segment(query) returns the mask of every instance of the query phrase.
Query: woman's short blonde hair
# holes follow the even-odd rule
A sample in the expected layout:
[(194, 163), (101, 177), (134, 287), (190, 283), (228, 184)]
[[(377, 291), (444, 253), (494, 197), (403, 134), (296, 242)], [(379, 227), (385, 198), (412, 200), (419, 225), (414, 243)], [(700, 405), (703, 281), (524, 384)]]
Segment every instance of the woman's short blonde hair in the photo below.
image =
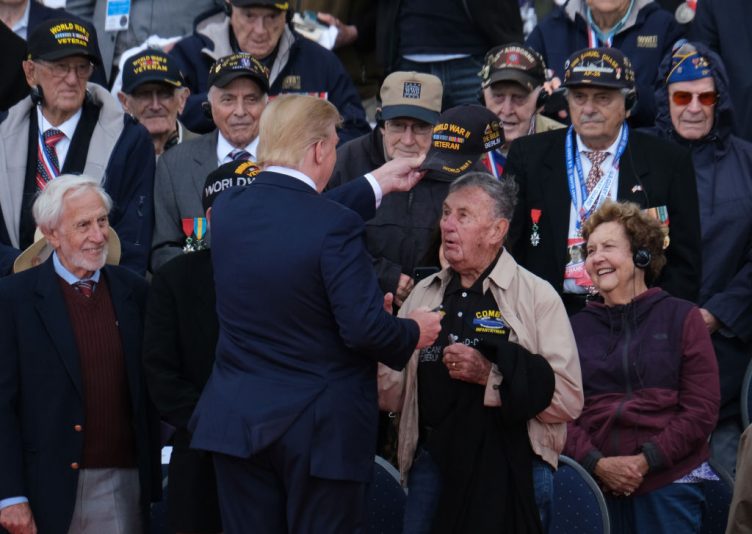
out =
[(629, 240), (633, 254), (640, 249), (647, 249), (651, 255), (651, 260), (645, 271), (646, 284), (650, 284), (656, 280), (666, 263), (664, 248), (665, 236), (660, 224), (656, 219), (643, 212), (637, 204), (629, 202), (615, 202), (608, 199), (597, 209), (583, 225), (582, 234), (586, 242), (593, 231), (601, 224), (611, 222), (616, 222), (622, 225)]
[(304, 158), (306, 149), (311, 145), (327, 137), (331, 126), (340, 126), (342, 121), (339, 113), (335, 106), (329, 102), (312, 96), (288, 94), (277, 96), (265, 109), (261, 116), (259, 130), (259, 143), (257, 151), (258, 164), (262, 167), (274, 165), (297, 168)]

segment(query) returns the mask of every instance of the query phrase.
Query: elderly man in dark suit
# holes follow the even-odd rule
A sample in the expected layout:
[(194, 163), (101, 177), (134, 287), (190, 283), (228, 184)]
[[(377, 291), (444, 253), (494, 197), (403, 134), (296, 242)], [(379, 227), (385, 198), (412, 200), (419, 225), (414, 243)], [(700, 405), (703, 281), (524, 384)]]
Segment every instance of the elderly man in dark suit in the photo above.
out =
[(698, 202), (692, 161), (688, 151), (669, 142), (640, 132), (631, 131), (625, 121), (635, 103), (634, 74), (630, 62), (619, 50), (611, 48), (582, 49), (569, 58), (563, 84), (566, 89), (572, 123), (571, 127), (517, 139), (511, 146), (504, 175), (514, 177), (520, 185), (519, 199), (511, 226), (509, 240), (511, 253), (521, 265), (548, 281), (559, 291), (570, 314), (580, 310), (595, 289), (584, 269), (584, 241), (580, 231), (583, 221), (607, 198), (636, 203), (656, 216), (667, 231), (666, 254), (668, 262), (657, 284), (673, 295), (693, 301), (697, 300), (700, 281), (700, 231)]
[[(272, 102), (261, 120), (259, 155), (263, 170), (249, 187), (228, 190), (215, 201), (212, 213), (212, 254), (220, 331), (214, 368), (191, 421), (194, 448), (213, 451), (225, 532), (355, 532), (362, 525), (366, 482), (371, 477), (377, 427), (376, 363), (379, 358), (397, 369), (404, 365), (413, 349), (432, 343), (440, 327), (438, 314), (420, 308), (407, 319), (398, 319), (384, 310), (385, 300), (364, 247), (362, 218), (352, 211), (317, 194), (326, 186), (336, 159), (338, 111), (331, 103), (308, 96), (284, 95)], [(413, 176), (420, 161), (416, 158), (404, 174)]]
[(255, 161), (260, 116), (266, 106), (268, 89), (268, 69), (248, 54), (238, 53), (219, 59), (211, 68), (209, 78), (209, 101), (205, 108), (216, 124), (217, 130), (181, 144), (164, 154), (158, 162), (155, 180), (155, 223), (153, 239), (152, 270), (156, 269), (182, 252), (187, 239), (204, 241), (208, 246), (210, 237), (193, 233), (193, 221), (204, 216), (201, 200), (201, 192), (206, 176), (220, 165), (238, 160)]
[(64, 175), (49, 183), (33, 205), (34, 219), (55, 253), (40, 266), (0, 280), (0, 318), (4, 327), (0, 333), (0, 453), (5, 465), (0, 481), (0, 525), (12, 533), (74, 533), (83, 532), (136, 533), (144, 530), (149, 502), (160, 494), (158, 424), (147, 398), (141, 366), (141, 341), (147, 285), (143, 279), (122, 267), (104, 265), (108, 254), (110, 199), (96, 180), (83, 176)]

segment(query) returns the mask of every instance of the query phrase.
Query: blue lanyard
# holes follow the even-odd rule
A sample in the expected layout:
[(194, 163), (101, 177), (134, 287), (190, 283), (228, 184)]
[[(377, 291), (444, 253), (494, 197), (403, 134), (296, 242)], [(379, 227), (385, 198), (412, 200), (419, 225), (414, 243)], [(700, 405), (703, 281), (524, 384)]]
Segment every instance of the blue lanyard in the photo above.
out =
[(630, 15), (634, 5), (634, 0), (631, 0), (629, 7), (625, 14), (611, 30), (608, 34), (603, 33), (594, 21), (592, 17), (592, 13), (590, 7), (586, 7), (586, 15), (588, 24), (589, 36), (588, 48), (596, 48), (599, 40), (606, 47), (613, 47), (613, 36), (624, 27)]
[[(596, 187), (591, 191), (590, 195), (587, 194), (585, 178), (581, 163), (581, 156), (576, 149), (575, 136), (573, 125), (568, 128), (565, 145), (568, 183), (571, 199), (578, 217), (575, 224), (578, 234), (583, 223), (590, 215), (607, 197), (618, 172), (620, 159), (624, 152), (628, 141), (628, 127), (625, 122), (622, 127), (622, 131), (612, 163), (608, 174), (605, 178), (600, 180)], [(579, 204), (577, 193), (577, 184), (579, 188)], [(575, 178), (575, 168), (577, 173)]]

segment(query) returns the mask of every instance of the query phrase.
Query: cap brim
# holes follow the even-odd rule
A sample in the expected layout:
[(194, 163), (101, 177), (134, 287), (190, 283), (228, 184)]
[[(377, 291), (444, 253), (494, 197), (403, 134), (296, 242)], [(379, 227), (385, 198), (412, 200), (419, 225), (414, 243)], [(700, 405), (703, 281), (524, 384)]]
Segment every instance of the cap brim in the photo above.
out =
[[(17, 257), (13, 265), (13, 273), (18, 273), (34, 267), (46, 261), (51, 255), (53, 250), (44, 237), (37, 240)], [(121, 258), (121, 243), (117, 234), (111, 226), (109, 230), (108, 249), (106, 263), (112, 265), (118, 265)]]
[(87, 51), (82, 50), (81, 48), (76, 47), (74, 48), (61, 48), (47, 53), (32, 57), (32, 60), (40, 59), (46, 61), (54, 61), (68, 57), (79, 56), (86, 57), (95, 64), (99, 65), (103, 64), (99, 56)]
[(235, 71), (233, 72), (226, 72), (216, 77), (210, 84), (217, 87), (222, 88), (226, 87), (229, 83), (238, 78), (245, 77), (253, 80), (261, 87), (264, 93), (269, 93), (268, 81), (263, 78), (262, 76), (251, 73), (247, 71)]
[(483, 85), (484, 89), (494, 83), (503, 81), (516, 83), (525, 89), (530, 91), (543, 84), (544, 80), (538, 79), (526, 73), (526, 72), (514, 69), (503, 69), (495, 72), (490, 75), (488, 80)]
[(480, 158), (480, 154), (474, 157), (463, 154), (452, 154), (431, 148), (427, 154), (425, 159), (420, 168), (422, 170), (429, 170), (437, 172), (450, 177), (457, 177), (469, 171), (475, 162)]
[(132, 82), (127, 85), (122, 85), (122, 91), (127, 94), (131, 93), (140, 86), (147, 83), (160, 83), (171, 87), (178, 88), (185, 87), (182, 81), (166, 79), (163, 74), (160, 74), (155, 72), (147, 75), (141, 75), (138, 79), (132, 80)]
[(573, 87), (602, 87), (612, 89), (631, 89), (632, 85), (622, 82), (608, 82), (588, 80), (579, 80), (577, 81), (563, 82), (562, 87), (572, 88)]
[(405, 117), (416, 119), (431, 124), (435, 125), (438, 121), (440, 114), (439, 112), (430, 110), (422, 107), (409, 105), (394, 105), (392, 106), (386, 106), (382, 108), (381, 116), (383, 120), (391, 120), (396, 118)]

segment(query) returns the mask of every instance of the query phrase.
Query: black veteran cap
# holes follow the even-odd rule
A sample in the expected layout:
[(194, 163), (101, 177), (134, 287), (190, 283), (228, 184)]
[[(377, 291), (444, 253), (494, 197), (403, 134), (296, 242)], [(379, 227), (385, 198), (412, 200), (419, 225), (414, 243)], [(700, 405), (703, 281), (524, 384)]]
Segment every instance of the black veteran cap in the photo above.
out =
[(504, 134), (497, 115), (484, 107), (479, 105), (462, 105), (450, 109), (441, 114), (433, 130), (432, 143), (421, 169), (433, 170), (454, 177), (464, 173), (477, 161), (481, 154), (492, 150), (502, 145), (504, 141)]
[(287, 11), (289, 8), (289, 2), (283, 2), (276, 0), (230, 0), (230, 3), (235, 6), (242, 7), (260, 6), (264, 6), (273, 7), (282, 11)]
[(63, 18), (46, 20), (39, 24), (29, 35), (27, 45), (28, 52), (27, 59), (32, 60), (41, 60), (52, 61), (76, 55), (88, 57), (94, 63), (101, 64), (101, 59), (95, 31), (88, 23), (70, 18)]
[(531, 48), (517, 44), (510, 44), (495, 47), (486, 54), (484, 67), (479, 73), (483, 88), (500, 81), (508, 81), (517, 83), (529, 92), (545, 82), (545, 63), (542, 56), (536, 51)]
[(630, 61), (622, 52), (614, 48), (596, 48), (581, 50), (571, 55), (565, 63), (564, 79), (562, 85), (566, 87), (588, 85), (620, 89), (625, 88), (630, 89), (634, 88), (635, 80), (634, 72)]
[(208, 80), (209, 86), (224, 87), (233, 80), (239, 77), (249, 77), (258, 83), (264, 92), (268, 94), (269, 86), (269, 70), (257, 60), (246, 53), (236, 53), (218, 59), (210, 68)]
[(175, 64), (175, 60), (162, 51), (154, 49), (147, 49), (128, 58), (123, 66), (122, 89), (124, 93), (130, 94), (139, 86), (145, 83), (161, 83), (178, 88), (184, 86), (185, 82), (182, 74)]
[(216, 197), (222, 192), (233, 187), (243, 187), (251, 184), (260, 171), (260, 168), (252, 162), (245, 161), (241, 162), (235, 161), (224, 164), (213, 171), (208, 175), (202, 193), (202, 202), (205, 213), (211, 207)]

